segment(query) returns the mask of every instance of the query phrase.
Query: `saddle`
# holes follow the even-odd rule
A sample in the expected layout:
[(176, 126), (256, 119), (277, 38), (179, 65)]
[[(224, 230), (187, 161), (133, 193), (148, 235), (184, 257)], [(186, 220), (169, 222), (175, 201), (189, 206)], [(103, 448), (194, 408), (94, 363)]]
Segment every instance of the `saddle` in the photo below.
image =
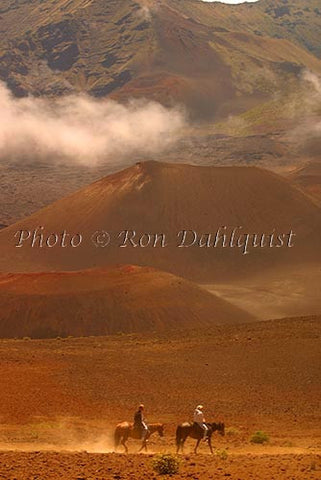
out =
[(136, 434), (139, 439), (141, 439), (143, 435), (143, 427), (139, 424), (134, 424), (133, 426), (133, 430), (134, 434)]
[(198, 423), (194, 422), (193, 421), (192, 426), (196, 429), (197, 429), (201, 431), (202, 429)]
[[(194, 422), (193, 423), (193, 427), (197, 433), (198, 432), (201, 435), (205, 434), (204, 433), (204, 431), (198, 423)], [(206, 438), (207, 436), (208, 438), (209, 430), (207, 430), (206, 434)]]

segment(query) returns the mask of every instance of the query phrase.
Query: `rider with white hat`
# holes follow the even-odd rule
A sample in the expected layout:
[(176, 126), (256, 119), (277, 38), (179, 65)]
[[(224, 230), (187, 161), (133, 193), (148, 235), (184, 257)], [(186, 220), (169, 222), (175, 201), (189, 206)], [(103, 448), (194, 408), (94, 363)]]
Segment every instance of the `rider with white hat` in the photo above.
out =
[(195, 423), (203, 430), (204, 434), (203, 439), (206, 440), (207, 438), (208, 428), (205, 421), (205, 417), (203, 411), (203, 405), (198, 405), (195, 410), (193, 418)]

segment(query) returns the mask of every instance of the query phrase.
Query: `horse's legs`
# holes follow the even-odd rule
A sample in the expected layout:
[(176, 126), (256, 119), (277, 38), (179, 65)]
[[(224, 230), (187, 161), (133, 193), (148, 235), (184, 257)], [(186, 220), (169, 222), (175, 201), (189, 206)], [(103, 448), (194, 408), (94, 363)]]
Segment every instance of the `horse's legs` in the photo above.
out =
[(197, 454), (197, 450), (201, 440), (202, 439), (198, 439), (194, 450), (194, 453)]
[(140, 448), (138, 451), (139, 454), (144, 448), (147, 453), (147, 442), (150, 436), (150, 434), (148, 431), (147, 434), (144, 436), (141, 447)]
[(126, 444), (127, 439), (128, 441), (128, 436), (123, 436), (121, 442), (120, 442), (123, 446), (125, 450), (126, 455), (128, 452), (128, 448)]
[(213, 450), (212, 444), (211, 441), (211, 436), (209, 436), (208, 439), (208, 444), (212, 455), (214, 453)]
[(147, 450), (146, 441), (144, 440), (143, 439), (142, 444), (139, 450), (138, 451), (139, 454), (145, 447), (146, 452)]
[(182, 455), (184, 452), (184, 448), (186, 440), (188, 436), (189, 435), (185, 435), (181, 438), (180, 438), (179, 442), (177, 444), (177, 454), (181, 451)]
[(182, 447), (181, 441), (180, 441), (176, 443), (176, 455), (178, 455), (180, 450)]
[(116, 453), (119, 447), (122, 436), (122, 433), (118, 431), (118, 428), (116, 428), (114, 435), (114, 450)]
[(147, 453), (147, 444), (149, 439), (151, 435), (150, 431), (147, 431), (146, 436), (145, 434), (144, 442), (145, 450)]
[(181, 444), (181, 452), (184, 453), (184, 450), (185, 442), (187, 438), (187, 436), (186, 436), (182, 439)]
[(183, 453), (184, 441), (185, 440), (181, 439), (177, 442), (177, 452), (176, 450), (177, 455), (180, 451)]

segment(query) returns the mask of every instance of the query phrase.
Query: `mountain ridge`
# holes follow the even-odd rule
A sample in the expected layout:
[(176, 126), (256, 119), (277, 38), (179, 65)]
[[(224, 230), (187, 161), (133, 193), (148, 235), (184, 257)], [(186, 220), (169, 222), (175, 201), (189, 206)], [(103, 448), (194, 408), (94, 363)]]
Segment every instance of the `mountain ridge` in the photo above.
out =
[(169, 0), (151, 2), (127, 0), (120, 3), (114, 0), (108, 2), (84, 0), (77, 2), (72, 0), (13, 2), (9, 0), (4, 3), (0, 16), (0, 30), (6, 34), (0, 43), (0, 79), (6, 82), (14, 93), (20, 97), (29, 94), (58, 96), (63, 94), (83, 92), (100, 97), (111, 96), (123, 102), (135, 96), (159, 101), (164, 104), (184, 103), (192, 115), (204, 119), (248, 109), (250, 103), (259, 103), (277, 91), (299, 88), (301, 72), (305, 69), (321, 73), (318, 29), (321, 25), (321, 14), (316, 13), (318, 2), (313, 0), (307, 8), (301, 0), (280, 3), (269, 0), (262, 0), (256, 4), (244, 4), (236, 6), (206, 3), (194, 0), (185, 1)]

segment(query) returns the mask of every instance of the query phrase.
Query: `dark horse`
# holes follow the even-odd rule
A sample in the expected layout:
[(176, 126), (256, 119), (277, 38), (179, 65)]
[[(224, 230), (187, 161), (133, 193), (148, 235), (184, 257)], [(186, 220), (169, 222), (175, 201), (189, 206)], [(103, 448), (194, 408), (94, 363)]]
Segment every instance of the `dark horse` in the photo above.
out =
[[(197, 453), (198, 446), (203, 438), (204, 433), (200, 426), (195, 423), (189, 422), (185, 422), (177, 427), (176, 434), (176, 438), (177, 454), (180, 450), (183, 451), (184, 444), (188, 436), (192, 438), (197, 440), (196, 447), (195, 445), (194, 453)], [(214, 432), (217, 431), (222, 435), (225, 435), (225, 427), (224, 423), (220, 422), (218, 423), (206, 423), (208, 430), (207, 440), (211, 452), (213, 455), (213, 450), (211, 440), (211, 438)]]
[[(125, 449), (126, 453), (128, 453), (128, 448), (126, 444), (128, 438), (131, 438), (141, 440), (142, 436), (142, 431), (134, 427), (133, 423), (126, 422), (122, 422), (117, 425), (114, 433), (115, 451), (121, 444)], [(147, 451), (147, 442), (149, 438), (153, 433), (158, 432), (159, 436), (162, 437), (164, 436), (164, 424), (158, 423), (152, 423), (148, 425), (148, 431), (144, 439), (143, 438), (141, 449), (140, 447), (139, 452), (143, 450)]]

